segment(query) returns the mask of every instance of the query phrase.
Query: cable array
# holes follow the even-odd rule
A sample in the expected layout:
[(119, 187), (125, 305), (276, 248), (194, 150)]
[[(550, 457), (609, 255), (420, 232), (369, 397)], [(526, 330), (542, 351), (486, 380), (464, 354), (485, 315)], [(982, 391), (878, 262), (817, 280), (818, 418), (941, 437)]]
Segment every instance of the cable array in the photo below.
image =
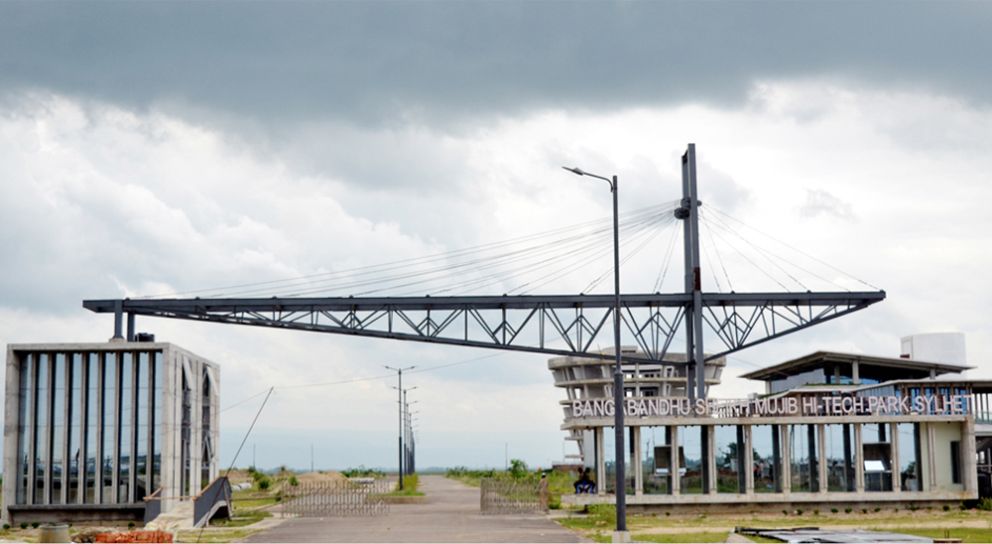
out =
[[(574, 276), (593, 289), (612, 271), (613, 227), (611, 217), (553, 229), (539, 233), (426, 256), (289, 278), (149, 296), (154, 298), (196, 295), (202, 297), (243, 297), (362, 296), (386, 294), (397, 296), (432, 294), (477, 293), (488, 290), (509, 294), (528, 293)], [(619, 221), (621, 251), (625, 262), (646, 249), (651, 241), (674, 222), (675, 201), (634, 210), (623, 215)], [(601, 261), (609, 263), (609, 270), (590, 279), (590, 268)]]
[(721, 250), (730, 250), (738, 261), (746, 264), (760, 275), (770, 280), (779, 288), (786, 291), (810, 291), (815, 287), (833, 290), (851, 291), (850, 284), (860, 284), (874, 290), (881, 290), (875, 286), (839, 269), (835, 266), (752, 226), (718, 209), (710, 207), (700, 209), (700, 229), (707, 242), (705, 252), (709, 261), (707, 267), (714, 276), (714, 282), (719, 290), (722, 286), (715, 274), (717, 269), (721, 270), (730, 290), (735, 290)]

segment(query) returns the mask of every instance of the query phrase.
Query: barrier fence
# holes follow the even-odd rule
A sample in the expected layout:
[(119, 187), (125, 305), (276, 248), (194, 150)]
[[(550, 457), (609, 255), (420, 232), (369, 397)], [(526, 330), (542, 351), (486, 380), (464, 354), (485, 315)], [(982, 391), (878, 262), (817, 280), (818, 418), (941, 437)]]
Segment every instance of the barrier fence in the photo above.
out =
[(384, 499), (384, 495), (392, 491), (393, 483), (386, 480), (361, 479), (320, 482), (303, 482), (289, 489), (288, 495), (284, 500), (284, 511), (287, 515), (299, 517), (346, 517), (377, 516), (387, 514), (389, 509), (388, 503)]
[(525, 482), (514, 480), (495, 478), (483, 478), (480, 482), (480, 508), (482, 514), (530, 514), (539, 513), (544, 510), (540, 495), (539, 484), (532, 482)]

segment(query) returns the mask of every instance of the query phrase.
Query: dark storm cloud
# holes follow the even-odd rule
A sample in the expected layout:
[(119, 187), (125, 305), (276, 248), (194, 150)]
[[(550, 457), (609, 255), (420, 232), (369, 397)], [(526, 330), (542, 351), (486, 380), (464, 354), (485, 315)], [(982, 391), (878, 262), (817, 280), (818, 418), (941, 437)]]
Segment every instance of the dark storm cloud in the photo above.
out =
[(422, 2), (285, 4), (281, 3), (47, 3), (0, 3), (0, 86), (9, 90), (43, 88), (139, 107), (166, 100), (274, 121), (330, 118), (387, 123), (400, 119), (513, 113), (543, 107), (610, 108), (680, 101), (731, 103), (741, 99), (755, 79), (828, 75), (879, 83), (928, 88), (982, 102), (992, 100), (992, 76), (984, 63), (992, 45), (992, 7), (986, 3), (712, 3), (546, 2), (534, 3)]

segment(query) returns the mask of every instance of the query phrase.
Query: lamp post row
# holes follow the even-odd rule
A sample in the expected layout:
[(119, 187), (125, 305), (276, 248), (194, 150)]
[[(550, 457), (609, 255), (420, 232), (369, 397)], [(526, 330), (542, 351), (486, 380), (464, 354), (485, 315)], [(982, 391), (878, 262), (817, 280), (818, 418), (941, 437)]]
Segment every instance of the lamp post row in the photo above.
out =
[(404, 485), (404, 433), (405, 391), (402, 386), (402, 377), (403, 371), (412, 370), (416, 366), (402, 367), (392, 367), (387, 365), (385, 368), (397, 372), (398, 384), (393, 388), (398, 390), (398, 475), (399, 479), (398, 484), (398, 489), (403, 491)]

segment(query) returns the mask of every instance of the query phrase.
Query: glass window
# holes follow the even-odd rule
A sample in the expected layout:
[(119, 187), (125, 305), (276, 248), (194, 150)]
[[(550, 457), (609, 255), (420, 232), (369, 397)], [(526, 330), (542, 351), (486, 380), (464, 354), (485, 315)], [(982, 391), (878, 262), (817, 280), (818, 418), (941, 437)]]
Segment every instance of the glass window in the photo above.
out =
[(959, 484), (962, 482), (961, 477), (961, 468), (960, 464), (961, 460), (961, 456), (960, 441), (950, 441), (950, 456), (952, 479), (952, 483)]
[(163, 355), (161, 351), (154, 352), (154, 393), (152, 399), (153, 405), (153, 419), (152, 423), (154, 430), (151, 449), (153, 453), (153, 468), (151, 490), (157, 490), (161, 485), (161, 459), (162, 437), (162, 404), (164, 372), (163, 365)]
[(790, 431), (791, 443), (790, 447), (791, 479), (791, 491), (796, 492), (815, 492), (819, 489), (817, 437), (815, 425), (790, 425)]
[(899, 465), (901, 487), (902, 491), (922, 491), (922, 474), (920, 460), (919, 424), (913, 423), (899, 423), (897, 427), (899, 436), (898, 442), (899, 458)]
[(147, 482), (148, 427), (149, 370), (149, 352), (139, 352), (138, 357), (137, 380), (138, 385), (137, 406), (137, 448), (135, 468), (136, 474), (135, 500), (140, 500), (152, 491), (148, 489)]
[(856, 460), (854, 451), (853, 426), (849, 424), (831, 424), (825, 426), (825, 437), (827, 472), (827, 491), (843, 492), (855, 490), (855, 479), (854, 468)]
[(191, 391), (184, 366), (179, 368), (182, 375), (182, 409), (181, 432), (181, 496), (191, 496), (190, 482), (191, 466), (191, 420), (192, 404)]
[(863, 424), (862, 429), (863, 456), (865, 487), (865, 491), (892, 491), (892, 453), (890, 437), (890, 428), (888, 423)]
[(779, 425), (757, 425), (751, 427), (752, 433), (754, 488), (754, 493), (772, 493), (781, 491), (779, 480), (781, 461), (781, 455), (779, 435)]
[[(202, 394), (201, 398), (202, 426), (202, 436), (201, 443), (202, 447), (201, 456), (201, 489), (206, 487), (210, 482), (210, 463), (213, 456), (213, 452), (212, 435), (210, 422), (211, 416), (211, 384), (208, 371), (204, 364), (201, 379)], [(634, 472), (630, 469), (631, 478)], [(626, 459), (630, 459), (629, 455)]]
[(671, 457), (670, 442), (672, 427), (642, 427), (642, 450), (643, 454), (642, 465), (644, 494), (671, 494), (671, 473), (670, 466)]
[(116, 458), (117, 454), (116, 429), (117, 422), (115, 418), (115, 405), (119, 386), (117, 378), (117, 352), (104, 353), (103, 414), (103, 459), (101, 463), (102, 471), (101, 479), (103, 483), (103, 502), (107, 504), (117, 503), (117, 496), (113, 486), (114, 472), (117, 466)]
[(743, 426), (727, 425), (717, 425), (715, 429), (715, 445), (717, 480), (717, 491), (721, 493), (745, 493), (745, 470), (750, 470), (750, 464), (745, 456), (743, 430)]
[(34, 497), (32, 501), (36, 504), (48, 504), (48, 499), (44, 480), (47, 467), (50, 406), (50, 369), (51, 359), (49, 354), (43, 353), (38, 356), (37, 380), (38, 386), (35, 404), (37, 415), (37, 423), (34, 436), (35, 460), (35, 481), (33, 489)]
[(78, 502), (80, 477), (79, 468), (81, 456), (80, 445), (81, 447), (82, 410), (80, 404), (82, 398), (81, 392), (82, 370), (82, 353), (73, 353), (67, 361), (71, 366), (69, 377), (71, 381), (69, 389), (70, 394), (66, 401), (69, 408), (69, 426), (67, 451), (69, 456), (67, 460), (68, 480), (68, 502), (73, 503)]
[(16, 504), (23, 504), (27, 503), (27, 491), (33, 483), (33, 478), (29, 478), (31, 468), (29, 447), (30, 443), (30, 431), (34, 423), (33, 418), (34, 398), (33, 391), (35, 383), (35, 356), (29, 353), (21, 355), (19, 383), (20, 401), (18, 415), (18, 442)]
[(134, 457), (132, 436), (133, 426), (132, 420), (134, 413), (132, 383), (133, 371), (133, 358), (131, 352), (123, 352), (121, 356), (120, 376), (118, 380), (121, 393), (119, 398), (120, 430), (119, 442), (120, 460), (117, 499), (119, 503), (129, 503), (130, 477)]
[(706, 455), (703, 449), (704, 440), (702, 434), (707, 430), (702, 426), (681, 426), (677, 428), (679, 433), (680, 463), (679, 467), (680, 473), (680, 493), (685, 494), (698, 494), (706, 492), (704, 488), (704, 476)]
[(780, 392), (800, 387), (809, 384), (822, 384), (827, 383), (827, 376), (823, 368), (818, 368), (770, 382), (770, 389), (772, 393)]
[[(603, 433), (604, 438), (605, 486), (604, 490), (608, 493), (616, 493), (615, 433), (614, 427), (606, 427)], [(626, 489), (628, 493), (633, 493), (633, 481), (634, 475), (629, 462), (630, 456), (629, 454), (630, 446), (624, 448), (625, 454), (625, 469)], [(625, 428), (624, 438), (625, 444), (630, 445), (630, 439), (631, 435), (629, 428)]]
[(95, 489), (98, 484), (98, 479), (96, 469), (98, 465), (96, 456), (97, 442), (98, 408), (97, 399), (101, 365), (99, 353), (88, 353), (87, 413), (85, 465), (86, 487), (84, 502), (93, 505), (96, 501)]
[(51, 504), (62, 504), (62, 498), (64, 467), (64, 431), (66, 423), (65, 419), (66, 371), (66, 355), (58, 352), (55, 356), (55, 363), (53, 369), (54, 394), (52, 400), (52, 424), (51, 487)]

